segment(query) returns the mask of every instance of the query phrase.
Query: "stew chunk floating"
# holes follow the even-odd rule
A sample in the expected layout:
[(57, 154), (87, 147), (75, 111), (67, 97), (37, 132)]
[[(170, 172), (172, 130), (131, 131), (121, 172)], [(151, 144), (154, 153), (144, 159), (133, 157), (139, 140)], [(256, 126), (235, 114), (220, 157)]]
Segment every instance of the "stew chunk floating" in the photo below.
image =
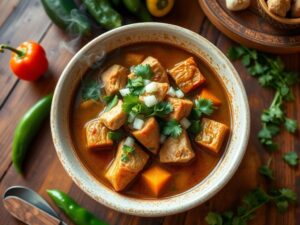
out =
[(88, 70), (82, 82), (76, 95), (71, 113), (70, 129), (77, 154), (84, 165), (98, 181), (115, 191), (128, 196), (139, 198), (160, 198), (175, 195), (185, 191), (200, 183), (213, 169), (217, 164), (228, 142), (230, 135), (230, 109), (227, 95), (217, 75), (206, 62), (205, 59), (195, 57), (193, 54), (169, 45), (157, 43), (149, 44), (143, 43), (122, 48), (109, 53), (98, 66)]

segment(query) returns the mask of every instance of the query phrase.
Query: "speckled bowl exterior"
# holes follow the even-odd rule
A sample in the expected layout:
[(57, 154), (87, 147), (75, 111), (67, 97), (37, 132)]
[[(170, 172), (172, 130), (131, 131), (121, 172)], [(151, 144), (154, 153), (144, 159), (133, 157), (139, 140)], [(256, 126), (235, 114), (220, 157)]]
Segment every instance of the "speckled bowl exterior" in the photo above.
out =
[[(244, 155), (249, 136), (250, 124), (249, 107), (246, 94), (242, 83), (238, 74), (228, 59), (220, 50), (207, 40), (199, 35), (184, 28), (168, 24), (158, 23), (140, 23), (121, 27), (105, 33), (94, 39), (83, 47), (72, 59), (65, 68), (57, 84), (54, 95), (51, 112), (51, 128), (54, 144), (59, 158), (64, 168), (78, 186), (87, 194), (100, 203), (115, 210), (128, 214), (149, 217), (156, 217), (179, 213), (192, 208), (208, 200), (220, 190), (230, 179), (237, 169)], [(69, 122), (69, 114), (73, 95), (81, 79), (85, 72), (101, 54), (106, 53), (126, 45), (141, 42), (160, 42), (174, 45), (184, 49), (201, 58), (211, 65), (211, 68), (215, 70), (228, 93), (230, 107), (232, 118), (230, 140), (228, 145), (215, 169), (202, 181), (199, 184), (187, 191), (178, 195), (166, 198), (150, 200), (131, 198), (115, 192), (111, 190), (96, 180), (81, 163), (77, 156), (70, 135)]]

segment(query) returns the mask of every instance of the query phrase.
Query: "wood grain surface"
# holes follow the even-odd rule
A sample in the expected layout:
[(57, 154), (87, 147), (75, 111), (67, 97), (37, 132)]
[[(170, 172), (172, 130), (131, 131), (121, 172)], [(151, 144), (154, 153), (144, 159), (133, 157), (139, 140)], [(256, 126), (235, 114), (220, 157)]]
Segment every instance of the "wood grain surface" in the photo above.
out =
[[(237, 172), (230, 182), (215, 196), (209, 201), (187, 212), (162, 218), (143, 218), (126, 215), (109, 209), (96, 202), (82, 192), (72, 181), (62, 167), (58, 159), (52, 142), (49, 121), (45, 122), (31, 146), (26, 158), (24, 167), (25, 173), (24, 177), (17, 174), (11, 164), (11, 148), (13, 133), (17, 123), (24, 112), (40, 98), (53, 90), (60, 75), (66, 64), (78, 49), (89, 40), (79, 40), (69, 36), (51, 23), (44, 11), (39, 0), (13, 1), (0, 2), (0, 43), (9, 43), (16, 46), (23, 41), (32, 39), (41, 43), (46, 50), (50, 65), (49, 70), (45, 76), (36, 82), (32, 83), (17, 80), (10, 71), (8, 64), (10, 53), (0, 55), (0, 178), (0, 194), (2, 195), (5, 189), (13, 185), (25, 185), (33, 189), (43, 196), (55, 209), (67, 223), (72, 224), (52, 203), (46, 193), (46, 189), (57, 188), (68, 193), (81, 204), (112, 225), (120, 224), (145, 225), (205, 225), (204, 218), (209, 210), (221, 211), (237, 206), (242, 196), (256, 186), (269, 187), (289, 187), (293, 189), (300, 195), (300, 177), (299, 168), (291, 169), (281, 160), (281, 153), (300, 149), (299, 132), (294, 136), (284, 132), (278, 138), (281, 148), (275, 155), (272, 165), (275, 169), (276, 180), (271, 184), (264, 181), (257, 172), (257, 168), (267, 159), (267, 154), (257, 139), (256, 135), (260, 129), (260, 112), (269, 105), (273, 95), (272, 91), (261, 88), (256, 80), (250, 76), (240, 62), (235, 62), (234, 65), (239, 73), (245, 86), (249, 100), (251, 112), (251, 136), (245, 157)], [(180, 25), (196, 32), (208, 39), (226, 53), (229, 47), (236, 44), (218, 31), (208, 20), (199, 6), (197, 0), (177, 0), (174, 9), (171, 14), (159, 21)], [(300, 209), (298, 200), (296, 205), (291, 207), (288, 212), (282, 215), (278, 213), (274, 207), (269, 205), (259, 210), (256, 217), (250, 224), (263, 225), (292, 225), (300, 224)], [(296, 102), (287, 105), (287, 112), (289, 116), (296, 119), (300, 122), (300, 89), (299, 85), (295, 88)], [(0, 207), (0, 225), (22, 224), (9, 214), (1, 202)], [(300, 72), (300, 53), (283, 57), (289, 69)], [(94, 36), (101, 34), (102, 30), (96, 27)], [(133, 18), (127, 17), (126, 23), (134, 22)]]
[(291, 30), (277, 28), (273, 26), (274, 22), (268, 21), (266, 16), (262, 17), (258, 9), (258, 4), (256, 0), (251, 0), (251, 5), (247, 10), (233, 12), (226, 8), (225, 0), (198, 0), (204, 10), (204, 12), (215, 26), (230, 38), (244, 45), (266, 51), (276, 53), (293, 53), (300, 52), (300, 29), (298, 28)]

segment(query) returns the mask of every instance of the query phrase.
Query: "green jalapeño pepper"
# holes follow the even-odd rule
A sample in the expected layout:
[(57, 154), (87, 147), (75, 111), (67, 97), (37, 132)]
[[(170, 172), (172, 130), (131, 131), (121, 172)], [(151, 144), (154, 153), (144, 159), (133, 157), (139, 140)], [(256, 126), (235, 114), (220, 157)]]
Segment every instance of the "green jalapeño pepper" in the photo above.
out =
[(77, 203), (69, 196), (63, 192), (58, 190), (53, 189), (51, 190), (47, 190), (48, 194), (57, 206), (59, 208), (77, 225), (109, 225), (109, 224), (105, 222), (100, 220), (90, 212), (84, 208), (82, 207)]
[(40, 100), (26, 112), (19, 122), (15, 131), (13, 140), (12, 151), (12, 161), (14, 166), (19, 173), (22, 173), (22, 165), (25, 155), (30, 144), (33, 139), (38, 131), (45, 118), (49, 115), (51, 106), (52, 98), (52, 94), (45, 97)]
[(107, 0), (83, 0), (83, 2), (88, 11), (93, 17), (96, 21), (106, 29), (111, 29), (119, 27), (122, 25), (122, 18), (120, 14), (112, 8), (111, 3)]
[(123, 0), (123, 3), (126, 7), (131, 13), (137, 13), (140, 7), (140, 0)]
[(42, 4), (46, 12), (49, 17), (57, 26), (70, 32), (73, 34), (86, 35), (90, 34), (91, 30), (91, 24), (87, 17), (79, 10), (73, 0), (42, 0)]

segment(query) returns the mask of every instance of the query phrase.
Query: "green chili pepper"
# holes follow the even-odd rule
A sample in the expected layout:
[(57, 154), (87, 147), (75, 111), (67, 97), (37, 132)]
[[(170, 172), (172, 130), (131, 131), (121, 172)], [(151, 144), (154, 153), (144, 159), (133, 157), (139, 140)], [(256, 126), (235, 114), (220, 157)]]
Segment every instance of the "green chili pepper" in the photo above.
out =
[(40, 100), (26, 112), (19, 122), (15, 131), (13, 140), (12, 151), (12, 161), (14, 166), (19, 173), (22, 173), (22, 164), (29, 145), (35, 136), (39, 129), (42, 123), (49, 114), (51, 106), (52, 98), (52, 93), (51, 95), (46, 96)]
[(63, 29), (65, 29), (72, 33), (82, 35), (86, 35), (90, 34), (91, 30), (91, 24), (87, 17), (76, 7), (76, 5), (73, 0), (41, 0), (42, 4), (47, 14), (52, 21), (58, 26)]
[(99, 219), (87, 210), (86, 209), (82, 207), (69, 196), (65, 193), (61, 191), (53, 189), (51, 190), (47, 190), (48, 194), (57, 206), (59, 208), (77, 225), (109, 225), (109, 224)]
[(108, 0), (83, 0), (83, 2), (88, 11), (93, 17), (96, 21), (106, 29), (112, 29), (118, 27), (122, 25), (122, 18), (120, 14), (112, 8)]
[(140, 5), (140, 0), (123, 0), (123, 3), (126, 7), (131, 13), (137, 13), (139, 9), (141, 4)]
[(141, 2), (140, 7), (136, 14), (135, 14), (139, 20), (143, 21), (144, 22), (150, 22), (152, 21), (152, 17), (144, 4), (143, 5)]

